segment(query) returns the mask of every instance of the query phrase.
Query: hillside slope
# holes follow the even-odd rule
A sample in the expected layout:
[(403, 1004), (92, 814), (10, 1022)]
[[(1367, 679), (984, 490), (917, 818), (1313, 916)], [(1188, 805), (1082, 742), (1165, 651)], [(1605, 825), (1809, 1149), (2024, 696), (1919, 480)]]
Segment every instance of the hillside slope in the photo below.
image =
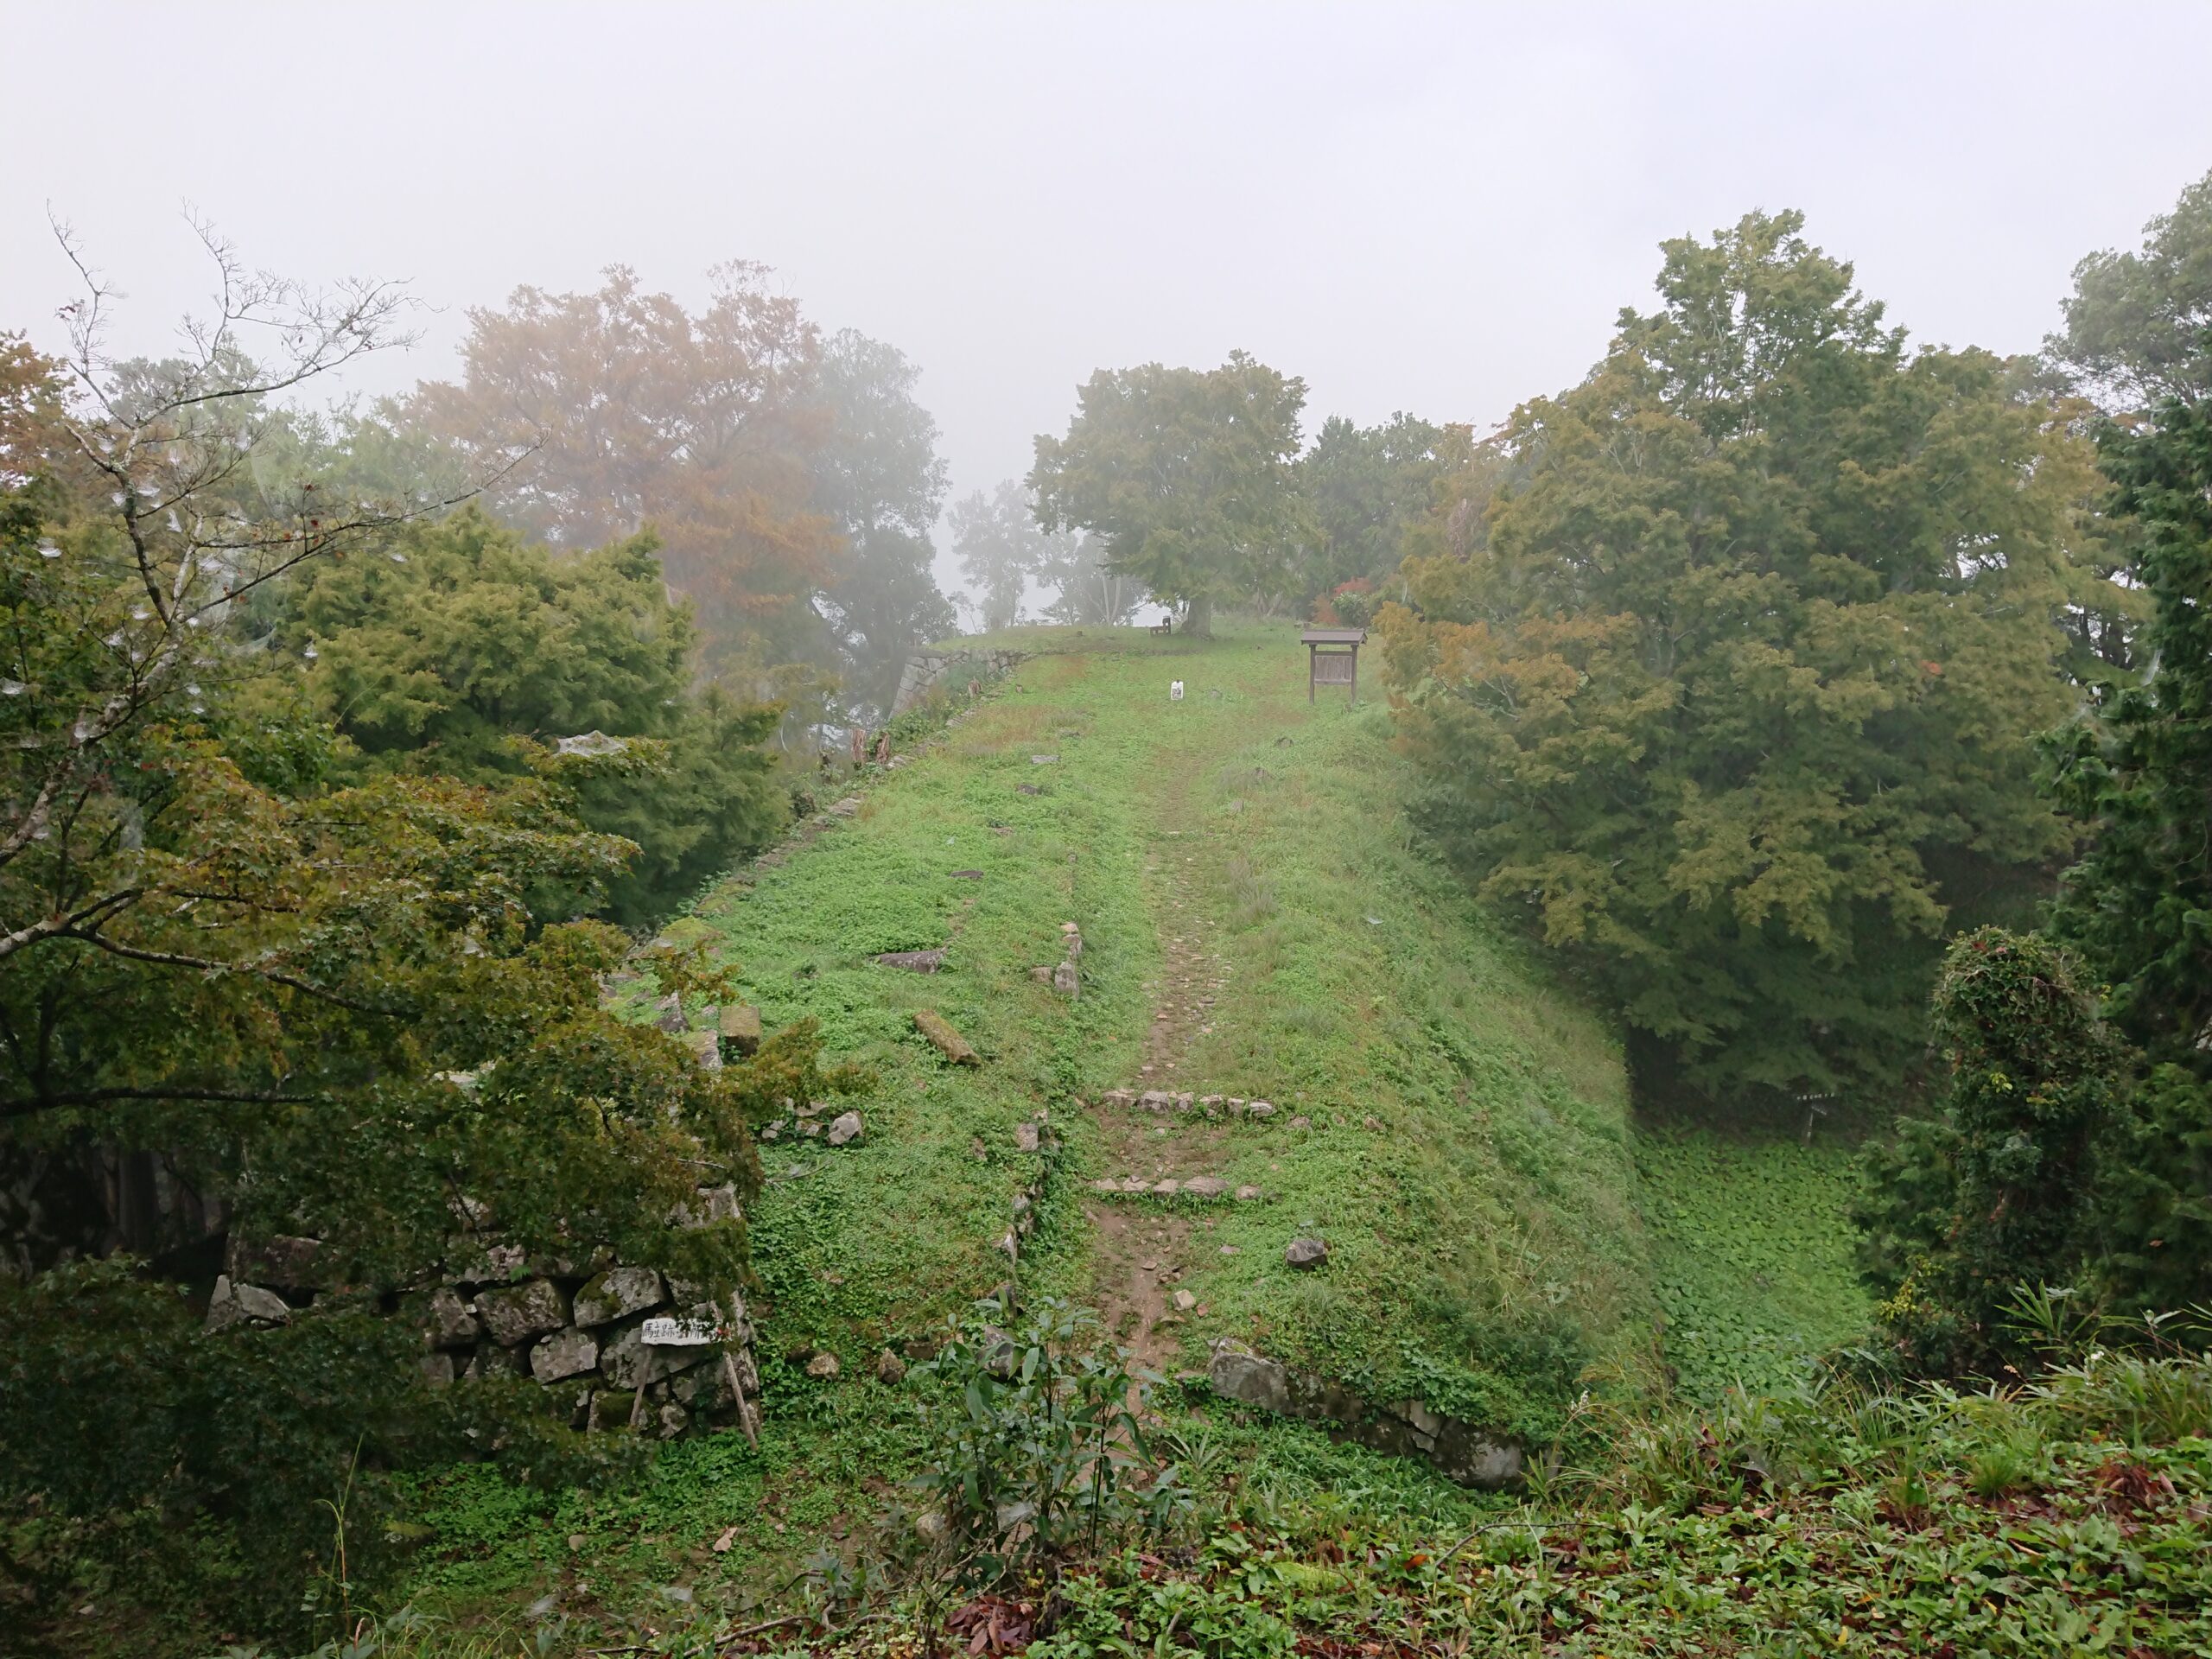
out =
[[(1022, 1282), (1100, 1306), (1118, 1335), (1162, 1370), (1203, 1365), (1209, 1340), (1230, 1336), (1379, 1399), (1408, 1397), (1505, 1432), (1541, 1439), (1629, 1312), (1647, 1303), (1621, 1065), (1611, 1040), (1409, 845), (1398, 809), (1403, 779), (1379, 707), (1308, 706), (1295, 633), (1276, 626), (1201, 642), (1035, 631), (1003, 641), (1039, 653), (933, 747), (867, 791), (849, 823), (716, 892), (698, 907), (772, 1026), (815, 1018), (834, 1052), (875, 1068), (865, 1143), (833, 1153), (785, 1139), (765, 1148), (771, 1183), (753, 1218), (768, 1357), (835, 1352), (848, 1372), (1007, 1277), (997, 1244), (1041, 1156), (1019, 1150), (1017, 1125), (1041, 1112), (1059, 1141)], [(1268, 1119), (1101, 1104), (1110, 1090), (1149, 1089), (1268, 1101)], [(918, 1007), (940, 1010), (983, 1054), (979, 1069), (948, 1068), (912, 1028)], [(1080, 998), (1071, 1002), (1031, 973), (1056, 961), (1067, 921), (1083, 936)], [(1094, 1191), (1201, 1175), (1264, 1195), (1250, 1200)], [(943, 971), (925, 976), (875, 964), (877, 953), (944, 948)], [(1326, 1266), (1307, 1275), (1285, 1267), (1285, 1245), (1301, 1236), (1326, 1241)]]

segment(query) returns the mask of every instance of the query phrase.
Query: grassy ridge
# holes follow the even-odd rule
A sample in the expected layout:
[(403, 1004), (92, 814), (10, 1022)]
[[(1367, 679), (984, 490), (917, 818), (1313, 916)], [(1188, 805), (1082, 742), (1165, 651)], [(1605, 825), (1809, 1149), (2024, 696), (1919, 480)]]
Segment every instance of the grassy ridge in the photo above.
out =
[[(1033, 631), (1001, 641), (1040, 653), (892, 773), (865, 784), (859, 812), (716, 887), (695, 909), (772, 1028), (814, 1019), (831, 1056), (871, 1067), (864, 1142), (836, 1151), (786, 1138), (762, 1147), (769, 1184), (751, 1213), (767, 1431), (757, 1452), (730, 1436), (668, 1447), (648, 1478), (619, 1491), (536, 1497), (473, 1471), (435, 1488), (418, 1592), (426, 1605), (471, 1606), (557, 1588), (564, 1608), (615, 1610), (679, 1583), (708, 1605), (745, 1605), (874, 1513), (918, 1452), (898, 1394), (873, 1380), (873, 1357), (1007, 1277), (996, 1242), (1039, 1156), (1016, 1151), (1015, 1124), (1042, 1109), (1065, 1141), (1020, 1271), (1028, 1288), (1095, 1301), (1099, 1232), (1086, 1182), (1120, 1172), (1132, 1129), (1073, 1101), (1141, 1079), (1157, 1003), (1173, 994), (1168, 947), (1198, 938), (1221, 982), (1178, 1050), (1179, 1086), (1272, 1098), (1282, 1109), (1267, 1126), (1138, 1125), (1270, 1198), (1193, 1217), (1183, 1284), (1199, 1306), (1175, 1334), (1192, 1364), (1212, 1337), (1233, 1334), (1385, 1399), (1405, 1397), (1537, 1437), (1557, 1427), (1588, 1360), (1639, 1336), (1650, 1301), (1633, 1194), (1624, 1077), (1614, 1040), (1410, 842), (1398, 810), (1405, 779), (1380, 708), (1308, 707), (1294, 630), (1240, 629), (1214, 642)], [(1240, 1430), (1239, 1462), (1297, 1491), (1313, 1480), (1378, 1491), (1411, 1480), (1433, 1513), (1459, 1504), (1433, 1476), (1323, 1443), (1310, 1430), (1266, 1422)], [(980, 1069), (951, 1069), (912, 1029), (912, 1009), (937, 1007), (982, 1051)], [(1058, 958), (1065, 919), (1083, 928), (1083, 995), (1067, 1003), (1029, 972)], [(1282, 1265), (1287, 1239), (1310, 1231), (1331, 1242), (1326, 1271), (1295, 1276)], [(877, 952), (946, 946), (945, 970), (921, 976), (873, 963)], [(807, 1376), (801, 1356), (836, 1352), (837, 1380)]]

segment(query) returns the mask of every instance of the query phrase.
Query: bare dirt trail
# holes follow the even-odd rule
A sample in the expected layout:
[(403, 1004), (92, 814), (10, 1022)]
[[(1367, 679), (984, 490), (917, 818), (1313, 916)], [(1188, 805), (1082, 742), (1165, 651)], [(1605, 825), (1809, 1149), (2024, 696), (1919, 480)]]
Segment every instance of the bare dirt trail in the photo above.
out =
[[(1229, 972), (1213, 903), (1212, 863), (1221, 855), (1201, 830), (1188, 798), (1191, 777), (1212, 755), (1194, 744), (1178, 753), (1165, 755), (1150, 815), (1159, 830), (1145, 865), (1145, 881), (1160, 941), (1161, 970), (1150, 987), (1154, 1008), (1133, 1090), (1204, 1093), (1207, 1080), (1191, 1075), (1192, 1043), (1211, 1031), (1212, 1007)], [(1173, 1200), (1092, 1198), (1086, 1205), (1095, 1239), (1095, 1296), (1108, 1330), (1144, 1370), (1165, 1373), (1179, 1363), (1179, 1337), (1185, 1319), (1204, 1311), (1179, 1284), (1210, 1245), (1214, 1219), (1201, 1207)], [(1212, 1173), (1226, 1135), (1224, 1126), (1193, 1111), (1160, 1113), (1093, 1104), (1106, 1155), (1103, 1174), (1118, 1180), (1180, 1180)]]

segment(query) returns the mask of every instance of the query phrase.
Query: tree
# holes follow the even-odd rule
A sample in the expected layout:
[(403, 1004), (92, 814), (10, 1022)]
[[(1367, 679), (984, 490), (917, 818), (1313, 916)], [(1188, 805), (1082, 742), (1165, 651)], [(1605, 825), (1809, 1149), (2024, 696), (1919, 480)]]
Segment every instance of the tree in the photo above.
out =
[(1677, 1062), (1700, 1087), (1819, 1090), (1888, 1084), (1913, 1058), (1941, 933), (1957, 912), (1999, 914), (2025, 901), (2070, 836), (2032, 787), (2031, 735), (2067, 710), (2056, 615), (2087, 582), (2071, 536), (2090, 481), (2088, 449), (2041, 404), (2016, 396), (2005, 365), (1978, 351), (1914, 353), (1789, 214), (1753, 214), (1712, 241), (1666, 244), (1656, 314), (1624, 313), (1611, 353), (1579, 388), (1525, 406), (1473, 472), (1486, 499), (1447, 490), (1427, 554), (1407, 563), (1413, 606), (1381, 613), (1400, 728), (1427, 785), (1421, 816), (1491, 899), (1516, 905), (1618, 1002), (1646, 1057)]
[(976, 602), (982, 631), (988, 632), (1014, 626), (1019, 621), (1028, 581), (1040, 572), (1055, 550), (1055, 538), (1039, 524), (1028, 492), (1019, 480), (1007, 480), (988, 493), (977, 490), (953, 505), (950, 516), (956, 552)]
[(1308, 601), (1351, 582), (1377, 583), (1395, 572), (1404, 555), (1406, 530), (1431, 512), (1439, 484), (1465, 460), (1471, 437), (1465, 427), (1441, 428), (1400, 411), (1387, 423), (1363, 429), (1343, 417), (1331, 416), (1300, 462), (1300, 486), (1313, 515), (1316, 532), (1303, 569), (1301, 584)]
[(1948, 1073), (1941, 1119), (1910, 1129), (1894, 1149), (1872, 1154), (1870, 1190), (1857, 1217), (1880, 1250), (1867, 1258), (1886, 1300), (1878, 1319), (1901, 1360), (1915, 1372), (1951, 1375), (1992, 1371), (2014, 1354), (2005, 1313), (2022, 1289), (2072, 1287), (2097, 1259), (2095, 1171), (2116, 1116), (2121, 1053), (2067, 955), (2042, 937), (1985, 927), (1954, 943), (1933, 997), (1931, 1023)]
[(2058, 384), (2093, 395), (2112, 414), (2145, 411), (2165, 399), (2201, 400), (2212, 396), (2212, 172), (2184, 189), (2172, 213), (2151, 220), (2139, 251), (2104, 251), (2087, 256), (2075, 269), (2075, 292), (2064, 303), (2065, 327), (2045, 340), (2046, 365)]
[(1047, 616), (1065, 625), (1110, 627), (1126, 625), (1143, 599), (1135, 580), (1114, 572), (1099, 536), (1058, 531), (1048, 535), (1044, 556), (1036, 570), (1039, 581), (1055, 588), (1055, 597), (1046, 607)]
[(815, 504), (816, 469), (832, 427), (823, 394), (821, 341), (793, 300), (770, 292), (764, 267), (741, 264), (718, 267), (709, 307), (695, 317), (670, 296), (645, 293), (626, 268), (610, 267), (597, 293), (558, 295), (518, 288), (505, 311), (472, 309), (459, 384), (425, 384), (402, 407), (403, 418), (451, 444), (482, 470), (511, 467), (486, 496), (493, 510), (531, 537), (564, 550), (595, 547), (655, 527), (671, 583), (696, 603), (710, 665), (762, 681), (775, 664), (826, 657), (828, 645), (813, 597), (838, 581), (848, 561), (836, 520)]
[(781, 712), (772, 705), (738, 708), (714, 687), (694, 692), (696, 636), (689, 605), (671, 603), (650, 533), (560, 559), (470, 507), (438, 521), (411, 524), (359, 559), (308, 566), (296, 575), (272, 643), (285, 661), (298, 661), (311, 704), (354, 746), (358, 763), (337, 762), (340, 773), (362, 778), (395, 772), (487, 784), (526, 777), (556, 741), (598, 732), (628, 745), (630, 764), (575, 779), (570, 790), (583, 823), (635, 842), (639, 855), (607, 883), (609, 914), (628, 925), (652, 922), (735, 859), (773, 839), (789, 813), (773, 760), (761, 747)]
[[(575, 796), (626, 756), (543, 755), (531, 774), (486, 784), (397, 774), (333, 785), (342, 741), (276, 685), (245, 626), (257, 601), (326, 560), (372, 561), (414, 517), (282, 469), (251, 484), (268, 428), (264, 400), (387, 340), (396, 297), (371, 284), (324, 296), (247, 272), (211, 236), (225, 298), (176, 361), (116, 365), (101, 351), (105, 289), (89, 278), (66, 370), (0, 346), (0, 1159), (17, 1175), (91, 1173), (104, 1225), (88, 1236), (10, 1239), (26, 1272), (74, 1250), (122, 1249), (207, 1283), (208, 1228), (311, 1236), (340, 1294), (292, 1319), (277, 1353), (313, 1363), (289, 1378), (243, 1333), (200, 1335), (173, 1292), (72, 1269), (9, 1291), (0, 1504), (43, 1521), (193, 1540), (232, 1563), (225, 1595), (272, 1630), (300, 1604), (299, 1539), (359, 1447), (378, 1459), (454, 1446), (461, 1427), (417, 1437), (393, 1427), (427, 1404), (404, 1344), (365, 1336), (378, 1296), (497, 1236), (533, 1255), (604, 1245), (724, 1295), (745, 1271), (741, 1222), (671, 1228), (670, 1212), (720, 1180), (749, 1193), (758, 1177), (749, 1125), (784, 1096), (807, 1098), (823, 1085), (810, 1027), (781, 1034), (747, 1064), (709, 1072), (677, 1040), (603, 1008), (601, 980), (629, 955), (625, 935), (580, 918), (636, 850), (575, 821)], [(194, 1368), (192, 1387), (130, 1388), (148, 1354)], [(25, 1367), (64, 1360), (79, 1379), (34, 1420), (20, 1408), (56, 1375)], [(284, 356), (264, 371), (238, 349), (239, 331), (263, 322)], [(206, 1406), (254, 1411), (251, 1432), (207, 1433)], [(480, 1414), (483, 1447), (539, 1443)], [(688, 959), (665, 963), (668, 977), (716, 989), (716, 974)], [(349, 1346), (368, 1370), (324, 1391), (336, 1354)], [(371, 1465), (361, 1487), (390, 1489), (386, 1467)]]
[(2104, 690), (2084, 716), (2051, 735), (2047, 746), (2050, 785), (2061, 805), (2091, 827), (2090, 848), (2063, 880), (2053, 931), (2086, 957), (2108, 985), (2107, 1010), (2143, 1057), (2129, 1154), (2113, 1166), (2112, 1288), (2122, 1299), (2165, 1309), (2212, 1298), (2212, 849), (2205, 833), (2212, 788), (2212, 390), (2194, 401), (2168, 400), (2138, 430), (2106, 429), (2102, 461), (2119, 488), (2114, 507), (2136, 526), (2134, 576), (2152, 607), (2141, 640), (2147, 667), (2139, 681)]
[(1310, 536), (1310, 522), (1296, 487), (1296, 468), (1305, 386), (1238, 351), (1219, 369), (1203, 372), (1152, 364), (1123, 372), (1098, 371), (1078, 391), (1078, 411), (1061, 440), (1040, 435), (1028, 480), (1041, 522), (1050, 530), (1085, 529), (1103, 538), (1111, 571), (1135, 578), (1154, 600), (1185, 611), (1185, 631), (1205, 635), (1217, 602), (1280, 594), (1288, 579), (1290, 554)]
[(938, 426), (913, 397), (920, 371), (898, 349), (849, 329), (831, 336), (821, 354), (820, 393), (830, 413), (830, 437), (816, 461), (813, 505), (840, 525), (850, 546), (849, 565), (822, 601), (837, 639), (847, 704), (854, 713), (877, 721), (887, 715), (905, 666), (917, 650), (954, 632), (957, 615), (934, 581), (931, 532), (945, 493), (945, 465), (937, 453)]

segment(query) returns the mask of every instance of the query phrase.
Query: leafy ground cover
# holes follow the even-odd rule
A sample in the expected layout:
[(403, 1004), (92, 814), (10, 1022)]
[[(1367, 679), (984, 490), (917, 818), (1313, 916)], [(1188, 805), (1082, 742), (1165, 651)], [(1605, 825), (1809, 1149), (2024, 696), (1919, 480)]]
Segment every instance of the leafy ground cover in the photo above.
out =
[(1649, 1227), (1655, 1289), (1664, 1325), (1662, 1348), (1678, 1389), (1693, 1399), (1711, 1402), (1733, 1386), (1754, 1392), (1788, 1389), (1803, 1378), (1816, 1357), (1864, 1335), (1872, 1308), (1853, 1262), (1856, 1234), (1847, 1212), (1855, 1182), (1853, 1147), (1834, 1135), (1817, 1136), (1808, 1144), (1794, 1133), (1642, 1123), (1635, 1142), (1643, 1211)]

